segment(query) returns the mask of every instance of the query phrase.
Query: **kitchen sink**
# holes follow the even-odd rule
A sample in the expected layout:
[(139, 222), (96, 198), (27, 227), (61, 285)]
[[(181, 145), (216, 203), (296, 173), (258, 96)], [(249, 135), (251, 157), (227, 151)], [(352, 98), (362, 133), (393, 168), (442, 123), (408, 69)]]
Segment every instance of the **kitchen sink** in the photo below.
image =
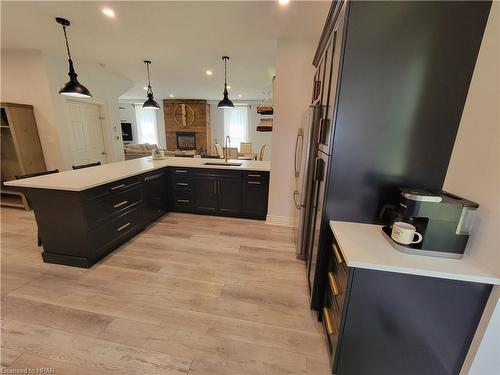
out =
[(203, 164), (206, 165), (223, 166), (239, 166), (243, 165), (243, 163), (233, 162), (207, 162)]

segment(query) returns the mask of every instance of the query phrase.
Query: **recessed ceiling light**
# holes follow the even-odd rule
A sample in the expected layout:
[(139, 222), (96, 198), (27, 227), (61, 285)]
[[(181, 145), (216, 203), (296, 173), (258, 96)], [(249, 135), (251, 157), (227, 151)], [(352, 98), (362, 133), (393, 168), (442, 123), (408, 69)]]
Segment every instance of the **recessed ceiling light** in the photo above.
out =
[(242, 96), (242, 94), (238, 94), (238, 97), (241, 98)]
[(169, 95), (171, 99), (172, 98), (175, 96), (172, 94)]
[(144, 86), (143, 89), (146, 90), (149, 88), (146, 86)]
[(279, 0), (279, 4), (282, 5), (286, 5), (288, 4), (290, 0)]
[(113, 9), (109, 8), (103, 8), (102, 11), (102, 13), (106, 16), (110, 18), (115, 18), (115, 13)]
[(206, 75), (211, 76), (213, 73), (211, 70), (206, 70)]
[(231, 88), (231, 86), (229, 85), (227, 85), (227, 89), (230, 90)]

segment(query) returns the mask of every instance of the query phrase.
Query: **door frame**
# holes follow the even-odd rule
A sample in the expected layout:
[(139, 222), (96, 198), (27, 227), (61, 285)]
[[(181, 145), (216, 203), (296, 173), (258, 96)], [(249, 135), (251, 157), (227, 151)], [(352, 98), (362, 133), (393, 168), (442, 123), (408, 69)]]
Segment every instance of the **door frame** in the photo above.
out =
[[(97, 105), (99, 109), (101, 128), (103, 138), (104, 150), (106, 154), (106, 163), (110, 163), (114, 159), (113, 146), (113, 136), (111, 133), (111, 124), (109, 116), (108, 105), (107, 101), (101, 99), (93, 98), (79, 98), (69, 97), (64, 99), (64, 109), (66, 117), (69, 121), (70, 117), (69, 107), (68, 104), (71, 103), (77, 103)], [(72, 160), (71, 164), (74, 165), (75, 161), (75, 157), (73, 148), (71, 145), (71, 156)], [(68, 131), (72, 133), (68, 134), (73, 138), (72, 129)]]

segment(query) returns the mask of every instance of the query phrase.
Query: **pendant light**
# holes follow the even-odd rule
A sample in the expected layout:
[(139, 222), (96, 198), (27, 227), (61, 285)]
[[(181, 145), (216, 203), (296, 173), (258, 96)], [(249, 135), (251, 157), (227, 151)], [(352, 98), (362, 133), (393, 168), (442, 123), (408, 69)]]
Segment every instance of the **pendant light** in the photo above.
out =
[(59, 92), (59, 94), (76, 97), (92, 97), (92, 96), (87, 88), (78, 82), (76, 73), (74, 69), (73, 62), (71, 57), (67, 35), (66, 31), (66, 27), (70, 26), (70, 21), (63, 18), (57, 17), (56, 22), (62, 25), (63, 30), (65, 39), (68, 57), (69, 67), (69, 73), (70, 81), (63, 86)]
[(144, 103), (142, 107), (145, 108), (156, 109), (160, 109), (160, 107), (158, 103), (154, 100), (153, 92), (150, 83), (150, 77), (149, 66), (151, 63), (151, 61), (145, 60), (144, 63), (146, 64), (147, 70), (148, 79), (147, 94), (147, 98), (148, 98)]
[(232, 101), (228, 98), (227, 83), (227, 60), (229, 60), (229, 56), (223, 56), (222, 59), (224, 61), (225, 73), (225, 78), (223, 95), (223, 99), (218, 103), (217, 107), (220, 108), (234, 108), (234, 105)]

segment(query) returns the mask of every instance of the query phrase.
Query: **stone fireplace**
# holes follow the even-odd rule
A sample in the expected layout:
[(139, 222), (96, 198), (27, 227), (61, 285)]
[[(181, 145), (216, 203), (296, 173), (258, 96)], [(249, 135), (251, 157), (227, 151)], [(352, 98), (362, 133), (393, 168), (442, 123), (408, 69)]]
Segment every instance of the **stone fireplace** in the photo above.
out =
[(195, 149), (198, 153), (202, 147), (206, 149), (209, 154), (211, 150), (210, 107), (206, 100), (188, 99), (163, 99), (165, 127), (167, 149), (171, 151), (178, 150), (191, 150)]
[(196, 150), (196, 133), (194, 132), (176, 132), (177, 149), (180, 150)]

